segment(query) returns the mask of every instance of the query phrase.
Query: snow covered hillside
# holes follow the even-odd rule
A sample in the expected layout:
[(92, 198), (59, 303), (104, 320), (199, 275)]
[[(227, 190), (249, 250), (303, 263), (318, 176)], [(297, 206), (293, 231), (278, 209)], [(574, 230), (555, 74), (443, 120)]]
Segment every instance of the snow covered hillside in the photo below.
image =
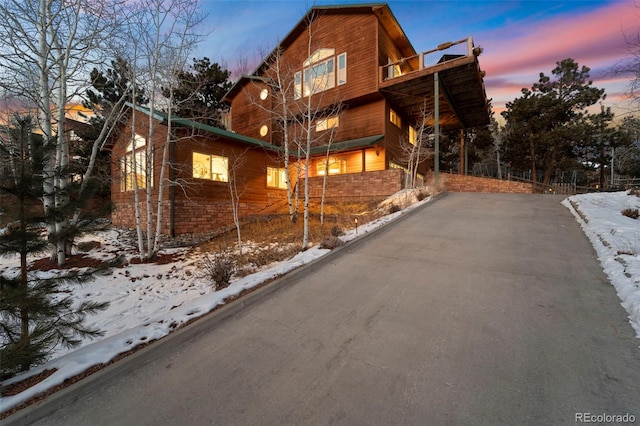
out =
[[(107, 275), (101, 275), (86, 286), (68, 289), (78, 300), (109, 301), (110, 307), (96, 316), (87, 318), (87, 323), (105, 331), (105, 336), (97, 341), (84, 341), (80, 348), (69, 351), (60, 347), (49, 362), (30, 371), (3, 382), (2, 386), (11, 385), (48, 370), (56, 372), (37, 384), (15, 395), (3, 397), (0, 402), (0, 413), (10, 409), (49, 389), (59, 385), (69, 378), (81, 374), (94, 365), (108, 362), (116, 356), (144, 343), (161, 338), (177, 327), (209, 312), (228, 298), (282, 275), (329, 252), (316, 246), (285, 262), (281, 262), (259, 272), (236, 280), (228, 287), (214, 292), (208, 281), (201, 276), (200, 267), (201, 255), (184, 249), (163, 250), (164, 254), (172, 257), (172, 262), (164, 264), (130, 264), (125, 268), (115, 268)], [(640, 219), (633, 219), (620, 214), (625, 208), (640, 208), (640, 197), (629, 195), (625, 192), (580, 195), (571, 197), (562, 203), (573, 213), (596, 250), (604, 270), (615, 287), (624, 307), (629, 314), (631, 324), (640, 339)], [(85, 237), (86, 240), (100, 241), (101, 247), (94, 256), (112, 257), (125, 249), (117, 231), (111, 231)], [(340, 238), (346, 242), (388, 223), (406, 212), (432, 200), (428, 198), (400, 211), (358, 227)], [(0, 259), (0, 267), (6, 274), (18, 267), (17, 259)]]

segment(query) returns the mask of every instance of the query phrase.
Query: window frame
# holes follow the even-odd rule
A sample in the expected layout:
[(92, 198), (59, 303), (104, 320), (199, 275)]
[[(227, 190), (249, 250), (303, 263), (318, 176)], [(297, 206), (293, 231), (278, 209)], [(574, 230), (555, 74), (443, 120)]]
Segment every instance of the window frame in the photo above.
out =
[[(278, 189), (287, 189), (286, 182), (286, 177), (285, 177), (288, 173), (286, 168), (283, 168), (267, 166), (267, 180), (266, 184), (267, 188)], [(273, 183), (270, 184), (269, 180), (272, 173), (273, 173), (273, 177), (275, 181), (275, 184)]]
[(402, 121), (400, 115), (395, 112), (391, 107), (389, 110), (389, 121), (393, 124), (400, 129), (402, 128)]
[[(346, 159), (341, 156), (335, 156), (333, 155), (329, 157), (328, 166), (328, 175), (331, 176), (331, 175), (346, 174), (347, 163)], [(323, 159), (316, 164), (316, 176), (322, 176), (326, 175), (327, 163), (326, 159)]]
[(347, 83), (347, 53), (343, 52), (338, 55), (335, 54), (335, 49), (327, 48), (322, 48), (317, 50), (306, 60), (304, 61), (302, 71), (299, 71), (294, 74), (294, 99), (299, 99), (334, 88)]
[(147, 185), (147, 165), (151, 164), (151, 187), (153, 187), (153, 157), (149, 163), (147, 160), (147, 140), (141, 135), (135, 133), (126, 148), (125, 153), (121, 159), (121, 179), (120, 192), (126, 192), (133, 191), (137, 189), (146, 189)]
[(329, 130), (335, 128), (339, 127), (340, 123), (339, 122), (339, 116), (330, 116), (317, 120), (315, 127), (316, 132), (320, 132)]
[[(192, 154), (192, 178), (197, 179), (206, 180), (214, 182), (229, 183), (229, 158), (221, 155), (205, 153), (193, 151)], [(196, 165), (196, 161), (195, 156), (197, 155), (204, 157), (208, 157), (208, 164), (204, 165), (202, 172), (197, 172)], [(214, 160), (221, 160), (225, 168), (224, 172), (213, 172), (216, 168), (214, 164)], [(218, 178), (214, 178), (214, 175), (218, 175)], [(203, 160), (202, 164), (205, 164)]]

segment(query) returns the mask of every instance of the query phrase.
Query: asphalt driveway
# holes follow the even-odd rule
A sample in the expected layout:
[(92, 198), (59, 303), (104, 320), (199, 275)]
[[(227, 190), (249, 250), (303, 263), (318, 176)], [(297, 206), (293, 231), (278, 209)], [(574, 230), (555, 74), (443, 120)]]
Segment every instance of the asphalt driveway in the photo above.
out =
[(579, 415), (632, 415), (640, 422), (640, 339), (636, 339), (614, 290), (603, 273), (591, 245), (557, 195), (481, 194), (449, 194), (376, 233), (345, 247), (334, 256), (313, 265), (280, 284), (278, 290), (222, 320), (215, 316), (201, 321), (33, 407), (9, 419), (6, 424), (70, 425), (115, 425), (302, 424), (383, 425), (574, 424)]

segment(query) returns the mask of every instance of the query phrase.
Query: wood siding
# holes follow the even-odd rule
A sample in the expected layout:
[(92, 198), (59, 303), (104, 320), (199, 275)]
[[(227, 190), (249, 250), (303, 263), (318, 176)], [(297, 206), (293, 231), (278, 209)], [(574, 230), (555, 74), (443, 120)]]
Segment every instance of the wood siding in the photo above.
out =
[[(262, 148), (202, 133), (192, 133), (190, 129), (177, 128), (173, 154), (173, 159), (175, 178), (180, 184), (172, 187), (165, 187), (162, 206), (163, 212), (162, 232), (166, 234), (178, 234), (208, 232), (227, 225), (233, 222), (229, 183), (193, 178), (193, 152), (229, 157), (229, 175), (234, 169), (237, 176), (237, 189), (240, 196), (239, 208), (241, 217), (253, 214), (285, 199), (286, 195), (285, 190), (267, 187), (267, 166), (281, 167), (280, 160), (277, 155)], [(112, 176), (112, 197), (115, 207), (111, 220), (115, 225), (131, 228), (135, 227), (134, 191), (121, 191), (122, 175), (120, 165), (131, 136), (131, 127), (129, 124), (113, 147)], [(152, 193), (155, 222), (155, 210), (157, 206), (160, 170), (162, 162), (162, 150), (167, 130), (166, 126), (155, 120), (154, 190)], [(148, 129), (149, 116), (138, 112), (136, 116), (136, 133), (141, 134), (141, 129)], [(146, 222), (146, 207), (144, 191), (140, 191), (141, 210)], [(166, 167), (165, 175), (168, 180), (171, 167)]]

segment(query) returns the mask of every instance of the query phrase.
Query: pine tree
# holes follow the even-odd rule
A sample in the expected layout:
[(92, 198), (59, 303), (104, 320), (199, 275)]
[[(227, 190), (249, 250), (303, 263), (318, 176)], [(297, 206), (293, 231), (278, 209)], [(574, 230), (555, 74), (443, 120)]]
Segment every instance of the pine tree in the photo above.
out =
[(42, 213), (42, 207), (39, 201), (43, 192), (43, 169), (50, 149), (33, 132), (33, 121), (31, 117), (14, 116), (10, 125), (2, 134), (0, 140), (0, 191), (3, 197), (8, 198), (15, 211), (11, 212), (13, 219), (0, 233), (0, 256), (20, 256), (19, 272), (7, 270), (0, 274), (0, 357), (2, 361), (0, 372), (2, 378), (9, 377), (44, 362), (56, 345), (61, 344), (71, 348), (80, 344), (81, 338), (98, 336), (103, 334), (98, 330), (83, 326), (84, 317), (105, 308), (109, 304), (84, 301), (76, 306), (73, 299), (60, 291), (62, 284), (87, 282), (93, 276), (89, 273), (69, 273), (53, 277), (42, 277), (35, 271), (29, 271), (28, 257), (46, 252), (49, 244), (43, 233), (43, 224), (47, 219)]
[[(221, 101), (233, 84), (229, 81), (230, 72), (216, 63), (211, 63), (208, 57), (200, 59), (194, 58), (191, 70), (179, 72), (177, 76), (177, 85), (174, 89), (173, 96), (175, 106), (174, 111), (175, 115), (185, 118), (189, 118), (208, 125), (219, 127), (223, 127), (221, 120), (221, 114), (229, 108)], [(168, 90), (164, 89), (165, 96), (168, 97)]]

